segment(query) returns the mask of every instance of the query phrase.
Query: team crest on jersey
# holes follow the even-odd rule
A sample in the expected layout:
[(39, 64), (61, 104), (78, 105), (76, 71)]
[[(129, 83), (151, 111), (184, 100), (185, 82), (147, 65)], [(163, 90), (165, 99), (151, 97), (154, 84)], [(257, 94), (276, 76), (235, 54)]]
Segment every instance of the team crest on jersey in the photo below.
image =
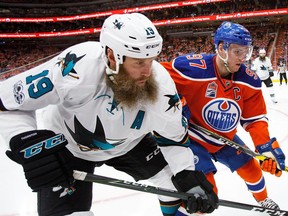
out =
[(77, 73), (74, 68), (75, 64), (85, 56), (86, 55), (83, 55), (79, 57), (76, 56), (76, 54), (70, 54), (71, 50), (70, 52), (66, 54), (65, 58), (61, 58), (59, 62), (57, 62), (57, 65), (62, 67), (61, 68), (63, 77), (68, 75), (76, 79), (79, 79), (79, 76), (78, 78)]
[(178, 95), (179, 94), (173, 94), (175, 95), (164, 95), (169, 98), (168, 105), (169, 103), (169, 106), (166, 110), (165, 112), (169, 110), (174, 107), (174, 112), (175, 112), (177, 108), (179, 111), (180, 99)]
[(218, 131), (222, 131), (229, 132), (236, 128), (240, 119), (241, 113), (240, 109), (238, 105), (235, 101), (228, 99), (222, 98), (218, 98), (211, 101), (204, 107), (202, 112), (203, 118), (206, 123), (213, 128)]
[(96, 125), (94, 133), (85, 128), (80, 122), (77, 118), (78, 117), (74, 116), (74, 124), (75, 132), (72, 131), (65, 122), (65, 124), (69, 132), (73, 138), (77, 143), (81, 151), (88, 151), (107, 150), (112, 149), (112, 148), (125, 142), (126, 139), (110, 139), (106, 138), (105, 132), (101, 121), (97, 115)]
[[(109, 100), (108, 104), (109, 108), (106, 108), (106, 111), (113, 115), (114, 115), (116, 110), (116, 112), (119, 111), (118, 105), (119, 105), (115, 99), (113, 98), (111, 103), (110, 100)], [(93, 100), (96, 100), (104, 97), (110, 99), (112, 98), (112, 96), (107, 94), (103, 94), (98, 96)], [(121, 109), (122, 110), (123, 110), (122, 106)]]
[(110, 109), (106, 108), (106, 110), (110, 113), (114, 115), (114, 110), (118, 111), (118, 104), (114, 98), (113, 99), (111, 103), (108, 103), (111, 105)]
[(214, 81), (211, 83), (209, 83), (207, 87), (205, 96), (209, 98), (215, 98), (216, 96), (218, 86)]
[(260, 70), (262, 70), (266, 71), (267, 69), (263, 63), (260, 67)]

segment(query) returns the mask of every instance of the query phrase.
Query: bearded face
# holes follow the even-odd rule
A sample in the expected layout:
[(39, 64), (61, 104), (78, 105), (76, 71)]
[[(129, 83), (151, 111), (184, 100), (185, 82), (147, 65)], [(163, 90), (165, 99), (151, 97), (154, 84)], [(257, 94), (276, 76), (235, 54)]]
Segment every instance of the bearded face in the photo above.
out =
[(266, 56), (266, 52), (265, 52), (261, 50), (259, 53), (259, 59), (262, 61), (264, 61)]
[(111, 87), (114, 93), (115, 100), (122, 105), (129, 108), (132, 108), (141, 103), (154, 103), (157, 99), (158, 91), (158, 87), (153, 72), (148, 76), (140, 76), (136, 78), (132, 77), (122, 64), (120, 66), (119, 72), (116, 76), (115, 74), (114, 77), (115, 82), (113, 82), (107, 77), (107, 85)]
[(264, 54), (260, 54), (259, 57), (260, 60), (263, 61), (265, 60), (265, 54), (263, 55)]

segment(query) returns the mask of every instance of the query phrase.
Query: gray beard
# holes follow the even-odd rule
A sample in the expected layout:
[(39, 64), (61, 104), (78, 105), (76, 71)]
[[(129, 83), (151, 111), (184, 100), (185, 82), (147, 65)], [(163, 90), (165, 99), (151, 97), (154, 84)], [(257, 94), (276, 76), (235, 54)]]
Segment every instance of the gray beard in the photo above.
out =
[(259, 58), (261, 61), (265, 61), (266, 56), (264, 57), (259, 56)]
[(144, 86), (139, 86), (135, 84), (135, 80), (130, 77), (122, 70), (120, 70), (118, 75), (114, 75), (114, 79), (116, 83), (112, 82), (107, 76), (106, 78), (106, 82), (109, 87), (113, 90), (114, 94), (114, 98), (118, 105), (120, 102), (122, 107), (123, 106), (131, 109), (132, 108), (139, 105), (140, 104), (155, 103), (157, 101), (158, 91), (158, 86), (154, 76), (153, 73), (150, 77), (146, 82)]

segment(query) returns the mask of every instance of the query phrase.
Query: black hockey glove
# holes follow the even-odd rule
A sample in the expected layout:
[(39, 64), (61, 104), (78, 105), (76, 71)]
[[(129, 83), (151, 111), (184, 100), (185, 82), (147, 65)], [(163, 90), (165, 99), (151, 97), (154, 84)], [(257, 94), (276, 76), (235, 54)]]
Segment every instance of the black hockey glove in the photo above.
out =
[(187, 213), (194, 213), (198, 212), (205, 213), (211, 213), (218, 208), (219, 202), (218, 196), (216, 194), (213, 190), (213, 186), (206, 178), (203, 172), (197, 171), (183, 170), (172, 177), (172, 181), (174, 185), (178, 191), (183, 192), (192, 193), (188, 200), (183, 200)]
[(269, 71), (269, 76), (272, 77), (274, 76), (274, 72), (273, 71)]
[(69, 144), (63, 134), (55, 134), (54, 132), (47, 130), (36, 130), (34, 131), (30, 131), (14, 136), (10, 141), (10, 145), (11, 151), (6, 151), (6, 155), (12, 160), (22, 165), (23, 167), (28, 184), (35, 192), (43, 188), (51, 187), (59, 185), (63, 187), (68, 187), (72, 185), (74, 180), (73, 175), (73, 170), (70, 164), (73, 156), (65, 146)]

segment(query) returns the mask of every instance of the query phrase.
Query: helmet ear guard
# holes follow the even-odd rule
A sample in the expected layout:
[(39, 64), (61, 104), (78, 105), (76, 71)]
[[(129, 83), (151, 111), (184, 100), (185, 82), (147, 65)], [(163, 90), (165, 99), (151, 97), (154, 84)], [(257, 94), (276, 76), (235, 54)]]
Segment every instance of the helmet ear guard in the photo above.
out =
[[(124, 62), (124, 56), (141, 59), (146, 58), (150, 58), (155, 57), (161, 53), (162, 47), (162, 38), (153, 24), (147, 17), (142, 14), (138, 13), (134, 13), (130, 14), (118, 14), (112, 15), (105, 20), (100, 34), (100, 41), (103, 51), (104, 59), (107, 67), (108, 60), (106, 54), (107, 47), (113, 50), (114, 56), (116, 63), (117, 67)], [(118, 70), (112, 72), (117, 75)]]

